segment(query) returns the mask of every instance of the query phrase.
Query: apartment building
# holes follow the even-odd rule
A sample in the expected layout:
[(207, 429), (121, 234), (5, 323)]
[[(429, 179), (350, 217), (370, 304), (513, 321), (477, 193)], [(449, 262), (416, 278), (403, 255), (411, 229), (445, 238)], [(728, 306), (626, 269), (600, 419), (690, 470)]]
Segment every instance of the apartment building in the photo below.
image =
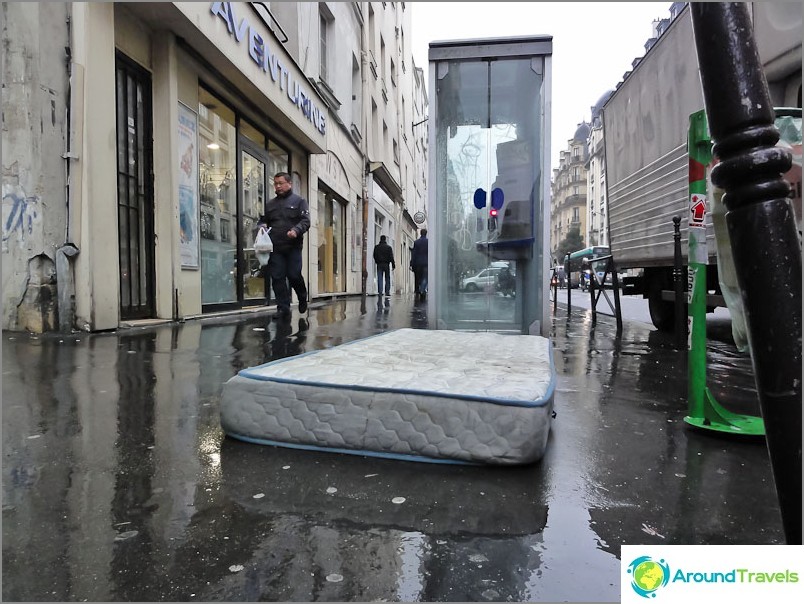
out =
[(295, 191), (309, 200), (312, 226), (305, 239), (303, 272), (312, 298), (376, 292), (371, 251), (380, 234), (387, 235), (397, 254), (396, 292), (412, 290), (405, 260), (418, 228), (425, 226), (427, 96), (421, 71), (412, 63), (410, 2), (136, 3), (4, 3), (3, 226), (3, 329), (39, 332), (59, 329), (108, 330), (140, 320), (176, 320), (259, 307), (270, 296), (253, 250), (254, 226), (266, 199), (273, 197), (272, 176), (280, 170), (291, 174)]
[(588, 141), (590, 133), (590, 123), (582, 122), (578, 126), (572, 138), (568, 140), (567, 149), (561, 151), (558, 168), (553, 169), (551, 188), (551, 211), (550, 244), (551, 256), (556, 259), (560, 244), (572, 229), (577, 229), (581, 236), (585, 238), (587, 221), (587, 167), (589, 159)]
[(588, 160), (586, 164), (587, 178), (587, 186), (586, 229), (584, 240), (588, 246), (608, 246), (609, 239), (607, 214), (604, 145), (604, 129), (601, 115), (602, 107), (614, 91), (606, 91), (591, 109), (591, 119), (589, 137), (587, 142), (588, 154)]

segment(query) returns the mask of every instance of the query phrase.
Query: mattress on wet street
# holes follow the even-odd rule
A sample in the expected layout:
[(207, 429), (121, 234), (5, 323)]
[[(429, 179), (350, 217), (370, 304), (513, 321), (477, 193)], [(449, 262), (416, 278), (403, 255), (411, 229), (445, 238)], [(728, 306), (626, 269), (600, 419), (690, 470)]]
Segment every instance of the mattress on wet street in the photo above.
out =
[(220, 409), (222, 430), (231, 437), (255, 443), (434, 462), (490, 464), (526, 464), (539, 460), (544, 455), (551, 423), (556, 378), (550, 340), (539, 336), (441, 330), (400, 329), (242, 370), (224, 384)]

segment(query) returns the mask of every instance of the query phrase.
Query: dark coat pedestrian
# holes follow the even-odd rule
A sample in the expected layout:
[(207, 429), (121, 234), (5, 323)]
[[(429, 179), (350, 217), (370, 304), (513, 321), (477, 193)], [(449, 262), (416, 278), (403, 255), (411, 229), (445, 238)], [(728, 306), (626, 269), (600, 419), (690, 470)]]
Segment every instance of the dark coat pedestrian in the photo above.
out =
[(426, 295), (428, 286), (428, 248), (427, 229), (422, 229), (420, 238), (414, 242), (411, 254), (410, 267), (414, 274), (414, 293), (423, 299)]
[(373, 253), (373, 257), (377, 267), (377, 288), (378, 294), (383, 295), (383, 289), (386, 296), (390, 296), (390, 275), (391, 268), (395, 269), (395, 262), (392, 247), (387, 243), (385, 235), (381, 235), (380, 241), (375, 247)]
[(270, 277), (277, 302), (277, 312), (274, 318), (289, 318), (291, 298), (288, 283), (298, 296), (299, 312), (306, 313), (308, 304), (307, 298), (308, 294), (302, 273), (302, 259), (303, 237), (310, 227), (309, 206), (307, 200), (293, 192), (290, 174), (279, 172), (274, 177), (274, 188), (277, 196), (265, 202), (265, 214), (259, 218), (258, 226), (265, 225), (271, 228), (270, 234), (274, 247), (267, 266), (267, 273)]

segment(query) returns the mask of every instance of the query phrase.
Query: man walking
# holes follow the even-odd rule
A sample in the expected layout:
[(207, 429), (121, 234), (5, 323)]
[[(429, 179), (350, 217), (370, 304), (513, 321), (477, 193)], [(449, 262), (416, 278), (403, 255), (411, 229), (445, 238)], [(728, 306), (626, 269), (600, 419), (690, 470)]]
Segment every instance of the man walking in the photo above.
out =
[(267, 273), (270, 277), (277, 302), (277, 311), (273, 319), (289, 318), (291, 314), (290, 308), (291, 298), (288, 283), (297, 294), (299, 313), (306, 313), (308, 305), (307, 298), (308, 294), (302, 273), (302, 259), (303, 235), (310, 229), (309, 206), (307, 200), (292, 191), (291, 176), (287, 173), (281, 172), (274, 175), (274, 188), (276, 196), (265, 203), (265, 214), (259, 218), (258, 227), (263, 225), (271, 227), (270, 235), (273, 243), (273, 249), (267, 267)]
[(390, 296), (390, 280), (391, 268), (395, 269), (395, 262), (392, 247), (387, 243), (385, 235), (380, 235), (380, 241), (375, 247), (373, 253), (373, 257), (377, 267), (377, 290), (379, 295), (382, 296), (384, 291), (385, 296)]
[(426, 298), (428, 283), (428, 248), (427, 229), (422, 229), (420, 238), (414, 242), (411, 255), (410, 266), (414, 273), (414, 294), (422, 300)]

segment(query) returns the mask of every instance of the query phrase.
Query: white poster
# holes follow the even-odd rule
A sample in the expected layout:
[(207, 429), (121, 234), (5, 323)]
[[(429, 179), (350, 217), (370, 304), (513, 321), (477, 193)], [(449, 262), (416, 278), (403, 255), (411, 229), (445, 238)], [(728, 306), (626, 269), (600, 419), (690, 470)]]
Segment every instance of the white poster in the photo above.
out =
[(199, 211), (198, 207), (199, 199), (197, 131), (197, 114), (179, 102), (178, 123), (179, 180), (179, 205), (180, 251), (182, 268), (199, 268)]

